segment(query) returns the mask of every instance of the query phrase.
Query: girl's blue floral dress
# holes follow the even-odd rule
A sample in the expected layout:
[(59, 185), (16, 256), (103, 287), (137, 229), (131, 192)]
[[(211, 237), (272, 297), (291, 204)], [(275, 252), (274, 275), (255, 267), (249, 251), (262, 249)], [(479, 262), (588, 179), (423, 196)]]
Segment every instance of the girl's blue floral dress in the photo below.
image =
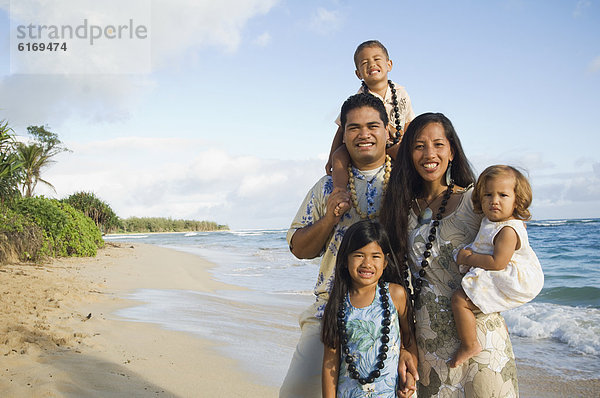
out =
[[(348, 294), (345, 301), (346, 317), (346, 326), (349, 338), (348, 346), (361, 376), (365, 377), (375, 368), (382, 344), (381, 339), (381, 333), (383, 314), (378, 286), (373, 302), (369, 306), (362, 308), (356, 308), (352, 306)], [(337, 397), (379, 397), (396, 397), (399, 352), (401, 343), (397, 311), (388, 293), (389, 308), (391, 312), (391, 321), (388, 346), (387, 358), (384, 362), (385, 367), (381, 371), (381, 376), (376, 379), (374, 383), (362, 385), (356, 380), (349, 376), (344, 354), (341, 355), (337, 392)], [(389, 284), (385, 283), (385, 286), (389, 293)]]

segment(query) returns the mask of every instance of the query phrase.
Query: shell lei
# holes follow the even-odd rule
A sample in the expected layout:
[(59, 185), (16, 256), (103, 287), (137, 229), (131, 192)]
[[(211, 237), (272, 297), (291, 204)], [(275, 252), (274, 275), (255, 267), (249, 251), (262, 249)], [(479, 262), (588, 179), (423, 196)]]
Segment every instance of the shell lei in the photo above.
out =
[[(351, 197), (352, 204), (361, 219), (374, 219), (379, 215), (379, 211), (369, 214), (363, 213), (359, 206), (356, 189), (354, 176), (352, 170), (352, 166), (351, 163), (348, 167), (349, 181), (349, 185)], [(382, 191), (383, 189), (382, 196), (385, 194), (389, 180), (392, 166), (391, 165), (391, 157), (388, 155), (386, 155), (385, 164), (385, 171)]]

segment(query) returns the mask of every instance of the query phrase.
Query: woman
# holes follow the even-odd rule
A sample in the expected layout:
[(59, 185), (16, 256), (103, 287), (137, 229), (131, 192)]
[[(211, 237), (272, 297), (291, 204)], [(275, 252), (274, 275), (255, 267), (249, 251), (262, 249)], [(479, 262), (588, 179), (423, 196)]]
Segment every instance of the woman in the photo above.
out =
[(453, 257), (453, 251), (471, 242), (477, 233), (482, 216), (474, 213), (471, 197), (475, 177), (450, 120), (440, 113), (425, 113), (412, 121), (403, 137), (384, 200), (380, 218), (392, 240), (393, 249), (400, 259), (405, 258), (409, 265), (413, 289), (412, 297), (415, 301), (416, 336), (419, 352), (419, 372), (418, 397), (518, 397), (518, 389), (514, 356), (504, 319), (499, 313), (477, 314), (477, 335), (483, 351), (457, 368), (449, 368), (448, 362), (460, 345), (452, 315), (450, 301), (452, 294), (460, 285), (462, 277)]

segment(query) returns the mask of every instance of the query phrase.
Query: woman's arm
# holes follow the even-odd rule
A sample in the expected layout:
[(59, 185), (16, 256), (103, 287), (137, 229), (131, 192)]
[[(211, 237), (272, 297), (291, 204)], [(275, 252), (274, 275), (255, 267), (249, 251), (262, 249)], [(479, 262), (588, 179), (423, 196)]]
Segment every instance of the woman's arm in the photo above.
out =
[(326, 345), (325, 344), (324, 351), (322, 369), (322, 392), (323, 398), (336, 398), (338, 377), (339, 375), (340, 357), (339, 350), (331, 348)]
[[(416, 389), (416, 385), (415, 381), (419, 380), (419, 376), (417, 371), (418, 355), (416, 340), (410, 324), (412, 321), (409, 317), (407, 304), (407, 297), (406, 290), (401, 285), (390, 283), (390, 295), (399, 315), (399, 320), (401, 335), (402, 346), (400, 351), (400, 355), (398, 367), (398, 371), (400, 378), (400, 382), (404, 389), (400, 391), (402, 396), (411, 396)], [(408, 377), (407, 373), (411, 375)]]
[(505, 225), (494, 238), (494, 251), (492, 255), (489, 255), (476, 253), (469, 249), (461, 249), (458, 254), (457, 259), (457, 264), (463, 264), (472, 267), (476, 267), (493, 271), (501, 270), (505, 269), (519, 245), (519, 239), (515, 230), (511, 227)]

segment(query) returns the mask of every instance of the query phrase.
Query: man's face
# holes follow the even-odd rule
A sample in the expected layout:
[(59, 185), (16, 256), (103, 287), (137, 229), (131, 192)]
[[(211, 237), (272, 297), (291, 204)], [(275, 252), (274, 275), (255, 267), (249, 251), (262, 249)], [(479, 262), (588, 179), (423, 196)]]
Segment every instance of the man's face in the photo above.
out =
[(361, 170), (370, 170), (381, 166), (385, 162), (386, 148), (386, 142), (388, 135), (387, 127), (381, 119), (378, 111), (368, 105), (363, 107), (356, 108), (348, 112), (344, 129), (344, 141), (353, 163), (355, 167)]

